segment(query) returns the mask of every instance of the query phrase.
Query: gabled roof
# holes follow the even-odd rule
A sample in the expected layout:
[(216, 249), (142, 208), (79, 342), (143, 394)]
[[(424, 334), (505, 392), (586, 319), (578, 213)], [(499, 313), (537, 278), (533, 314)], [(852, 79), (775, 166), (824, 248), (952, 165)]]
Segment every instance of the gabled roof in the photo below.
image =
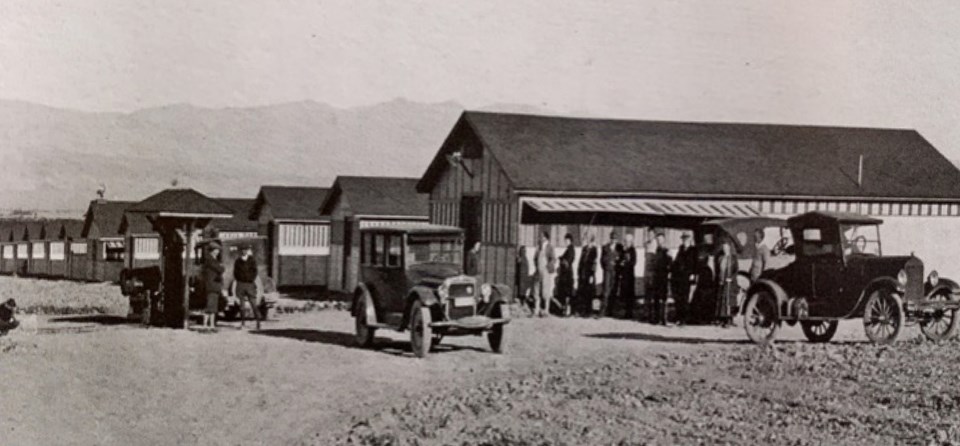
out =
[(22, 230), (21, 228), (22, 222), (18, 220), (8, 220), (0, 232), (0, 241), (5, 242), (12, 242), (19, 241), (20, 237), (16, 234), (22, 234)]
[(125, 201), (92, 200), (86, 213), (83, 228), (81, 232), (81, 238), (102, 237), (116, 237), (124, 213), (127, 208), (134, 204), (133, 202)]
[(233, 211), (222, 204), (192, 189), (167, 189), (151, 196), (142, 201), (132, 205), (125, 211), (129, 213), (155, 214), (159, 216), (198, 218), (232, 218)]
[(118, 234), (124, 235), (128, 232), (133, 235), (154, 234), (155, 232), (152, 223), (147, 218), (145, 213), (135, 212), (128, 212), (130, 211), (124, 213), (122, 220), (118, 229)]
[(84, 221), (80, 219), (64, 219), (62, 221), (60, 233), (60, 238), (66, 240), (78, 240), (82, 238), (82, 234), (84, 223)]
[[(562, 193), (569, 192), (619, 194), (673, 194), (708, 197), (825, 197), (879, 199), (960, 199), (960, 171), (914, 130), (749, 124), (610, 120), (493, 113), (465, 111), (417, 186), (420, 192), (429, 192), (449, 165), (446, 156), (460, 149), (464, 138), (475, 137), (500, 165), (515, 191), (527, 192)], [(857, 185), (860, 155), (864, 157), (861, 186)]]
[(329, 188), (278, 186), (262, 186), (258, 195), (251, 215), (251, 219), (258, 219), (264, 205), (268, 205), (275, 220), (326, 220), (327, 218), (320, 215), (319, 210), (328, 194)]
[(415, 178), (339, 176), (335, 181), (333, 186), (319, 210), (321, 214), (327, 215), (332, 212), (337, 201), (345, 196), (354, 215), (379, 216), (429, 217), (429, 195), (417, 193), (416, 186), (419, 179)]
[(211, 223), (215, 227), (220, 231), (245, 232), (256, 232), (258, 228), (258, 222), (250, 218), (256, 203), (256, 199), (232, 198), (215, 198), (215, 200), (229, 208), (233, 211), (233, 218), (222, 220), (217, 220)]
[(22, 226), (22, 233), (18, 236), (21, 240), (28, 241), (37, 241), (44, 240), (43, 233), (45, 222), (41, 220), (30, 220), (24, 222)]

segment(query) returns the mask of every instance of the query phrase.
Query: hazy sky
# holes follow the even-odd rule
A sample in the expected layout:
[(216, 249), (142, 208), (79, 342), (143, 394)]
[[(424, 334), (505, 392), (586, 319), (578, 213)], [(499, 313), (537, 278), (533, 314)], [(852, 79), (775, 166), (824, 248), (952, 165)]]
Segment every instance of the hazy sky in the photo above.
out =
[(955, 126), (960, 104), (960, 1), (941, 1), (636, 1), (439, 1), (55, 0), (3, 0), (0, 4), (0, 97), (86, 110), (128, 110), (179, 102), (215, 107), (253, 105), (310, 99), (344, 107), (369, 104), (401, 97), (422, 101), (457, 101), (469, 107), (497, 103), (532, 104), (554, 112), (657, 119), (747, 121), (905, 127), (917, 128), (952, 157), (960, 157), (960, 131)]

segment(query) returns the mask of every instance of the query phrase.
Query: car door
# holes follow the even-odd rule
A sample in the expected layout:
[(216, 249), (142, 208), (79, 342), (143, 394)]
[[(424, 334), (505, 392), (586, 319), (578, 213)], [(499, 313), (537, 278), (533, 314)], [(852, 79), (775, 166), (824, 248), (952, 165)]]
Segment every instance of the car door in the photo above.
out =
[(810, 316), (829, 317), (838, 315), (839, 307), (844, 301), (843, 296), (843, 280), (845, 276), (845, 267), (842, 257), (836, 256), (822, 256), (811, 262), (811, 299), (809, 303)]

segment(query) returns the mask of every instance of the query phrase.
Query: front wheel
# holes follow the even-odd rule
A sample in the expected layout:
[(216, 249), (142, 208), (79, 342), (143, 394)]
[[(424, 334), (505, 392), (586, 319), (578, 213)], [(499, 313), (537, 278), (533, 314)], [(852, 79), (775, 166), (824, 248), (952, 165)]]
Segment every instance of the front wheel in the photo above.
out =
[(365, 348), (371, 347), (374, 341), (375, 329), (367, 325), (366, 303), (366, 299), (360, 297), (357, 302), (355, 310), (355, 339), (358, 345)]
[(890, 344), (895, 342), (905, 323), (905, 316), (901, 298), (890, 290), (883, 289), (872, 292), (866, 304), (863, 319), (865, 334), (871, 341), (877, 344)]
[[(937, 342), (952, 338), (955, 335), (958, 324), (958, 317), (957, 310), (945, 310), (937, 310), (921, 321), (920, 326), (922, 332), (929, 340)], [(930, 297), (930, 301), (940, 301), (947, 302), (951, 300), (949, 296), (946, 292), (940, 292)]]
[(838, 321), (832, 320), (830, 321), (824, 320), (822, 321), (800, 321), (800, 323), (803, 333), (810, 342), (819, 343), (825, 343), (830, 341), (836, 333), (838, 326)]
[(411, 307), (410, 323), (411, 349), (415, 356), (421, 358), (425, 357), (429, 353), (433, 338), (431, 326), (432, 318), (429, 307), (422, 306), (421, 302), (417, 301)]
[(768, 292), (762, 290), (751, 294), (748, 298), (744, 313), (744, 325), (746, 333), (749, 339), (757, 344), (766, 345), (772, 343), (775, 339), (780, 326), (780, 322), (778, 318), (777, 304), (774, 296)]

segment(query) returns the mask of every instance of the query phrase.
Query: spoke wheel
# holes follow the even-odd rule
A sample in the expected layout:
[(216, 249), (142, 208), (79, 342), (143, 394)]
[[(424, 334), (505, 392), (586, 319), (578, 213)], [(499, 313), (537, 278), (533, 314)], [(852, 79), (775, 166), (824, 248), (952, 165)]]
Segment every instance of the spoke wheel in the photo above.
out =
[(355, 310), (355, 339), (358, 345), (365, 348), (372, 346), (375, 334), (375, 329), (367, 325), (366, 316), (366, 300), (362, 295), (358, 300)]
[(865, 334), (872, 342), (879, 344), (889, 344), (895, 342), (905, 323), (905, 317), (901, 297), (883, 288), (872, 293), (866, 304), (863, 319)]
[(832, 339), (836, 332), (838, 327), (838, 322), (834, 320), (829, 321), (801, 321), (800, 323), (803, 333), (810, 342), (819, 343), (823, 343), (828, 342)]
[[(923, 319), (920, 325), (921, 331), (929, 340), (937, 342), (951, 338), (955, 335), (958, 323), (958, 317), (957, 310), (936, 310), (930, 316)], [(945, 293), (938, 293), (930, 297), (930, 301), (950, 301), (950, 297)]]
[(755, 343), (765, 345), (772, 343), (775, 339), (780, 326), (777, 313), (777, 304), (773, 295), (766, 291), (758, 291), (748, 297), (746, 307), (744, 313), (744, 325), (746, 333), (749, 339)]
[(430, 326), (432, 319), (429, 307), (425, 307), (418, 301), (412, 305), (409, 324), (411, 339), (411, 349), (415, 356), (422, 358), (426, 356), (430, 350), (433, 338), (432, 330)]

